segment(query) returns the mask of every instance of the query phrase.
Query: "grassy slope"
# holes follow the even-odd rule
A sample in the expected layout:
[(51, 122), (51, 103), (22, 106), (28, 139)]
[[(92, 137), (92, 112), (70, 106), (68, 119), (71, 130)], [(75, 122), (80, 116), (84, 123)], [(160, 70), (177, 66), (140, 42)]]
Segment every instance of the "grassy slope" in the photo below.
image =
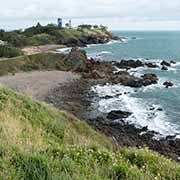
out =
[(0, 88), (0, 173), (0, 179), (17, 180), (52, 180), (77, 179), (81, 180), (92, 179), (143, 179), (180, 179), (180, 165), (146, 149), (142, 150), (128, 149), (113, 150), (113, 146), (111, 140), (93, 130), (85, 123), (80, 121), (73, 116), (65, 112), (60, 112), (53, 108), (47, 105), (36, 102), (27, 97), (22, 96), (4, 88)]
[(38, 54), (27, 56), (20, 56), (12, 58), (0, 58), (0, 76), (10, 74), (8, 73), (13, 74), (17, 72), (24, 71), (43, 70), (62, 70), (67, 71), (71, 69), (71, 65), (63, 58), (65, 58), (64, 55), (59, 54), (47, 53), (41, 53), (43, 54)]
[(74, 29), (56, 29), (54, 32), (50, 31), (48, 32), (50, 33), (42, 33), (35, 35), (34, 35), (28, 39), (29, 45), (35, 45), (33, 46), (49, 44), (58, 43), (57, 40), (62, 39), (66, 42), (69, 39), (74, 39), (79, 40), (82, 36), (91, 35), (105, 36), (109, 36), (110, 34), (110, 32), (108, 31), (97, 28), (98, 29), (80, 29), (82, 30)]

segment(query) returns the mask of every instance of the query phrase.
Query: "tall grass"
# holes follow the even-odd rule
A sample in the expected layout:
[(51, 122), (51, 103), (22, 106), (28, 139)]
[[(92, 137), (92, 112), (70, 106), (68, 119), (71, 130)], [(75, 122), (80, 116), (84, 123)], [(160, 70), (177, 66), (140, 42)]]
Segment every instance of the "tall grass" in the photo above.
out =
[(180, 179), (180, 165), (159, 155), (159, 154), (146, 149), (139, 150), (135, 149), (123, 149), (115, 150), (111, 140), (103, 135), (95, 131), (86, 124), (75, 117), (65, 112), (57, 110), (48, 105), (33, 101), (31, 98), (19, 95), (9, 90), (0, 87), (0, 173), (0, 179), (17, 180), (85, 180), (89, 179), (96, 180), (108, 179), (117, 180), (122, 179), (133, 180), (176, 179)]
[(24, 72), (36, 70), (60, 70), (67, 71), (71, 69), (71, 65), (65, 60), (65, 56), (60, 54), (48, 53), (41, 53), (43, 54), (38, 54), (26, 56), (20, 56), (12, 58), (4, 58), (0, 60), (0, 76), (10, 74), (12, 74), (23, 71)]

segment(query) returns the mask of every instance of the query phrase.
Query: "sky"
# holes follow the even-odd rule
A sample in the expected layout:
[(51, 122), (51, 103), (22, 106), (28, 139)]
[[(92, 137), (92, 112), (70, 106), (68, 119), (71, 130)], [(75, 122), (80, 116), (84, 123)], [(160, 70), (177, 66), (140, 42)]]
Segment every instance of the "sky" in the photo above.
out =
[(71, 19), (74, 26), (81, 23), (101, 24), (106, 25), (113, 30), (180, 30), (180, 0), (76, 0), (78, 1), (72, 0), (1, 0), (0, 13), (0, 28), (9, 29), (24, 28), (31, 25), (35, 25), (38, 21), (42, 24), (52, 23), (56, 23), (56, 19), (59, 17), (63, 18), (64, 23), (70, 19)]

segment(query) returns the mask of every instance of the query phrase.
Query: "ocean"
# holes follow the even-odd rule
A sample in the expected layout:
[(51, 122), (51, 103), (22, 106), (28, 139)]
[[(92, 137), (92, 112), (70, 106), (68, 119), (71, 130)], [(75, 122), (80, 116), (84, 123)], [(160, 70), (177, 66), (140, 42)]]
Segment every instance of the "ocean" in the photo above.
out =
[[(168, 71), (163, 71), (159, 69), (138, 68), (130, 71), (131, 73), (140, 76), (145, 73), (154, 73), (158, 75), (159, 79), (158, 84), (142, 88), (137, 89), (126, 87), (119, 85), (107, 85), (103, 86), (97, 85), (91, 89), (96, 92), (100, 98), (96, 105), (100, 112), (109, 112), (113, 110), (122, 110), (129, 111), (133, 113), (126, 121), (131, 124), (133, 124), (137, 127), (143, 127), (147, 126), (149, 130), (157, 132), (159, 137), (162, 137), (170, 135), (176, 135), (177, 138), (180, 138), (180, 32), (174, 31), (163, 32), (157, 31), (147, 32), (139, 31), (113, 31), (114, 34), (127, 37), (128, 38), (124, 42), (116, 41), (112, 41), (106, 44), (91, 45), (86, 48), (85, 49), (90, 57), (96, 58), (100, 60), (112, 61), (119, 61), (123, 59), (129, 60), (130, 59), (138, 59), (142, 61), (147, 61), (154, 62), (159, 65), (162, 60), (173, 61), (178, 62), (168, 69)], [(174, 87), (168, 89), (164, 88), (163, 83), (166, 81), (170, 81), (174, 83)], [(111, 95), (113, 98), (103, 98), (107, 95)], [(119, 96), (117, 95), (124, 92), (129, 92)]]

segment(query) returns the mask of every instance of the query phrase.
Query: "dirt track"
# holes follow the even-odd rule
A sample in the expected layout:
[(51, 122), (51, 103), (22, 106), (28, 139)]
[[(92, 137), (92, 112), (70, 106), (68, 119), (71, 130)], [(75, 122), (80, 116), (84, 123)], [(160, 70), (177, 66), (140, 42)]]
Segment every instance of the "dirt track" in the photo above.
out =
[(33, 72), (23, 73), (18, 73), (13, 76), (6, 76), (0, 77), (0, 84), (2, 84), (2, 85), (10, 88), (18, 92), (20, 92), (26, 95), (31, 96), (36, 99), (41, 100), (43, 101), (47, 94), (53, 89), (57, 86), (64, 84), (77, 79), (81, 77), (80, 76), (71, 72), (55, 71), (46, 71), (42, 72), (37, 71)]

